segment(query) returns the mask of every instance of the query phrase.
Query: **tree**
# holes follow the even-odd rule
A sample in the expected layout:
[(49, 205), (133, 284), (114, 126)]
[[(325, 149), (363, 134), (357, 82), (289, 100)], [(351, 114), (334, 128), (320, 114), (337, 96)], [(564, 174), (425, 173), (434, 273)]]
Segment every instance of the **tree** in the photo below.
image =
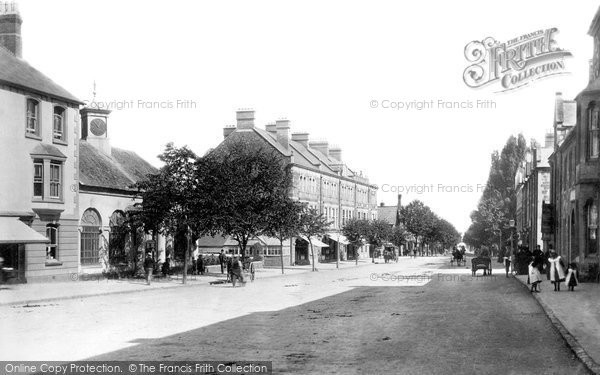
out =
[(424, 243), (432, 236), (435, 223), (435, 216), (431, 209), (422, 202), (418, 200), (415, 200), (402, 208), (401, 211), (402, 222), (408, 232), (410, 232), (415, 238), (417, 243), (419, 243), (422, 251)]
[(312, 238), (315, 236), (321, 236), (325, 234), (331, 223), (327, 221), (323, 214), (321, 214), (314, 208), (305, 207), (300, 216), (300, 234), (304, 236), (308, 241), (310, 245), (312, 262), (312, 271), (315, 271), (315, 263), (314, 248), (312, 242)]
[[(353, 247), (358, 248), (367, 240), (370, 232), (370, 224), (368, 220), (364, 219), (360, 219), (352, 218), (346, 222), (342, 229), (342, 233), (348, 240)], [(358, 252), (357, 250), (356, 263), (358, 265)]]
[(187, 278), (187, 268), (192, 239), (192, 230), (190, 225), (194, 220), (194, 199), (197, 186), (196, 171), (197, 156), (186, 146), (179, 148), (175, 147), (172, 143), (168, 143), (159, 158), (164, 164), (157, 174), (149, 176), (149, 178), (137, 184), (141, 196), (143, 200), (142, 209), (137, 218), (143, 223), (145, 232), (152, 232), (154, 237), (158, 232), (173, 236), (179, 231), (185, 230), (187, 242), (184, 254), (183, 281), (185, 285)]
[(405, 228), (403, 224), (400, 224), (392, 228), (392, 231), (390, 237), (390, 242), (392, 243), (400, 249), (405, 245), (407, 241), (408, 233)]
[(293, 237), (300, 233), (301, 227), (301, 215), (304, 209), (304, 204), (294, 201), (286, 196), (273, 206), (268, 218), (268, 227), (265, 232), (270, 236), (276, 238), (280, 241), (280, 249), (281, 271), (284, 275), (283, 245), (283, 241)]
[[(376, 219), (369, 222), (369, 229), (367, 238), (369, 243), (377, 247), (381, 247), (384, 243), (388, 241), (391, 236), (392, 230), (388, 222), (380, 219)], [(372, 261), (374, 262), (374, 252)]]
[(500, 154), (496, 151), (492, 153), (490, 170), (487, 182), (476, 210), (471, 213), (472, 223), (465, 234), (464, 241), (475, 248), (488, 247), (497, 243), (499, 237), (509, 239), (511, 234), (508, 225), (508, 220), (516, 217), (516, 204), (515, 175), (518, 167), (525, 160), (525, 156), (528, 149), (524, 136), (520, 134), (516, 137), (510, 136)]
[(247, 243), (252, 237), (273, 232), (271, 224), (280, 220), (272, 220), (273, 207), (279, 207), (282, 201), (288, 197), (292, 182), (291, 165), (273, 149), (258, 140), (228, 137), (220, 146), (198, 161), (198, 173), (199, 187), (196, 193), (196, 212), (197, 226), (208, 230), (211, 235), (220, 234), (232, 236), (239, 244), (241, 255), (245, 257)]

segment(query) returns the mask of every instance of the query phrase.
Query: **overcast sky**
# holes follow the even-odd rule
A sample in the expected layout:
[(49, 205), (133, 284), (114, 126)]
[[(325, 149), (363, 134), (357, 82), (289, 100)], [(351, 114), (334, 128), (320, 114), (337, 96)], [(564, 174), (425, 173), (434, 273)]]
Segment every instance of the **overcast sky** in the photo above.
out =
[[(377, 200), (394, 204), (398, 190), (403, 190), (403, 203), (419, 198), (463, 232), (470, 223), (469, 215), (481, 195), (478, 186), (486, 183), (492, 151), (502, 148), (509, 135), (520, 133), (540, 140), (552, 126), (555, 91), (560, 91), (570, 99), (586, 86), (593, 43), (587, 31), (600, 2), (594, 1), (509, 1), (485, 3), (481, 1), (423, 1), (419, 2), (365, 1), (115, 1), (61, 1), (21, 0), (24, 58), (82, 100), (92, 101), (93, 82), (97, 81), (97, 102), (133, 102), (133, 108), (114, 110), (108, 124), (113, 146), (133, 150), (157, 166), (157, 156), (168, 141), (189, 146), (200, 155), (222, 141), (222, 127), (235, 122), (235, 109), (253, 107), (259, 127), (283, 116), (291, 120), (292, 132), (302, 130), (342, 148), (343, 157), (351, 169), (363, 171), (380, 189)], [(565, 61), (568, 75), (543, 79), (514, 92), (496, 93), (498, 87), (471, 89), (461, 79), (468, 64), (463, 53), (466, 43), (491, 37), (504, 42), (536, 30), (558, 27), (557, 44), (574, 55)], [(435, 101), (433, 109), (399, 110), (381, 108), (383, 101)], [(484, 109), (438, 108), (438, 102), (492, 100), (496, 108)], [(428, 186), (431, 193), (407, 193), (406, 185)], [(173, 108), (148, 108), (145, 102), (170, 102)], [(190, 101), (191, 109), (177, 108), (177, 100)], [(473, 192), (444, 192), (454, 185)], [(380, 104), (371, 109), (373, 100)]]

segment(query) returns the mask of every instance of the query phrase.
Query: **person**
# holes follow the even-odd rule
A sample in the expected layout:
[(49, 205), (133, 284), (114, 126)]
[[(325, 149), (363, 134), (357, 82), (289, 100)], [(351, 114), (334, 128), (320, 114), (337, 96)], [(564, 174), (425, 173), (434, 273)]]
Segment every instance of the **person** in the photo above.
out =
[(550, 257), (548, 260), (550, 264), (550, 280), (554, 285), (554, 291), (560, 291), (560, 283), (565, 280), (564, 264), (561, 257), (560, 257), (553, 248), (550, 253)]
[(253, 282), (255, 278), (255, 267), (254, 262), (250, 262), (250, 266), (249, 267), (251, 282)]
[(574, 291), (574, 287), (578, 285), (577, 271), (577, 267), (575, 263), (570, 263), (568, 266), (568, 270), (566, 278), (566, 283), (569, 289), (569, 291)]
[(231, 269), (231, 276), (233, 287), (235, 287), (236, 281), (238, 278), (242, 284), (246, 284), (243, 276), (243, 266), (238, 256), (235, 256), (235, 257), (232, 262)]
[(540, 289), (539, 291), (538, 286), (542, 281), (542, 279), (541, 274), (538, 268), (535, 260), (532, 260), (529, 265), (528, 268), (529, 278), (531, 285), (531, 292), (540, 292)]
[(203, 256), (202, 255), (198, 255), (197, 262), (197, 274), (200, 273), (198, 274), (204, 275), (204, 269), (205, 269)]
[(511, 253), (513, 253), (509, 250), (508, 249), (503, 258), (505, 267), (506, 276), (508, 279), (511, 266)]
[(227, 261), (226, 265), (227, 273), (227, 282), (231, 282), (232, 280), (232, 276), (231, 272), (232, 264), (233, 261), (232, 258), (228, 258)]
[(170, 260), (171, 262), (170, 255), (168, 255), (164, 263), (163, 262), (161, 271), (163, 275), (163, 277), (168, 277), (170, 274)]
[(218, 260), (219, 258), (219, 263), (221, 268), (221, 272), (223, 275), (224, 271), (224, 267), (226, 263), (226, 257), (224, 253), (224, 250), (222, 249), (219, 255)]
[(197, 247), (196, 247), (192, 253), (192, 274), (194, 275), (198, 274), (199, 269), (198, 267), (198, 263), (199, 251)]
[(151, 285), (151, 280), (154, 267), (154, 261), (152, 257), (152, 253), (151, 252), (147, 252), (146, 257), (144, 261), (144, 266), (146, 273), (146, 279), (147, 285)]

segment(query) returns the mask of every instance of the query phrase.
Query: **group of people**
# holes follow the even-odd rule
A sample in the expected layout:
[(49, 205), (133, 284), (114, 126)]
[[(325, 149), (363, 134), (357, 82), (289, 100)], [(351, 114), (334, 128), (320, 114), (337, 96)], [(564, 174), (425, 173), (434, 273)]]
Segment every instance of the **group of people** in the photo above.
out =
[[(547, 279), (554, 285), (554, 291), (560, 291), (560, 284), (565, 281), (570, 291), (574, 291), (574, 287), (578, 285), (577, 265), (574, 263), (570, 263), (566, 266), (561, 256), (557, 254), (556, 250), (550, 246), (548, 251), (544, 253), (538, 245), (534, 251), (530, 252), (526, 249), (521, 250), (528, 261), (528, 282), (531, 286), (530, 291), (533, 293), (541, 291), (539, 287), (543, 280), (542, 274), (545, 274)], [(513, 272), (511, 269), (515, 261), (515, 256), (508, 253), (504, 256), (506, 275)]]

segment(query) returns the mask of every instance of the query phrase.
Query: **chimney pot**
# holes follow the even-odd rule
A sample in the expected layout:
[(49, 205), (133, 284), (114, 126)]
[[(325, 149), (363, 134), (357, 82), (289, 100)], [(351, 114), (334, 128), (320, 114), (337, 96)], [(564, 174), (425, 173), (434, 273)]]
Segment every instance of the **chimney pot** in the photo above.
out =
[(292, 133), (291, 137), (292, 141), (294, 141), (301, 144), (306, 148), (308, 148), (309, 134), (310, 133), (301, 132), (297, 132), (299, 133)]
[(310, 143), (309, 141), (309, 146), (314, 149), (327, 156), (329, 155), (329, 146), (327, 141), (311, 141)]
[(232, 133), (236, 130), (236, 126), (234, 125), (229, 125), (223, 128), (223, 132), (224, 138), (226, 138)]
[(265, 130), (270, 133), (276, 134), (277, 132), (276, 128), (276, 124), (274, 123), (270, 123), (265, 125)]
[[(333, 147), (329, 149), (329, 157), (335, 160), (336, 161), (341, 162), (342, 160), (342, 152), (341, 148), (337, 147)], [(362, 170), (360, 174), (362, 177)]]
[(253, 129), (254, 125), (255, 113), (253, 109), (241, 109), (236, 112), (237, 125), (237, 129)]

